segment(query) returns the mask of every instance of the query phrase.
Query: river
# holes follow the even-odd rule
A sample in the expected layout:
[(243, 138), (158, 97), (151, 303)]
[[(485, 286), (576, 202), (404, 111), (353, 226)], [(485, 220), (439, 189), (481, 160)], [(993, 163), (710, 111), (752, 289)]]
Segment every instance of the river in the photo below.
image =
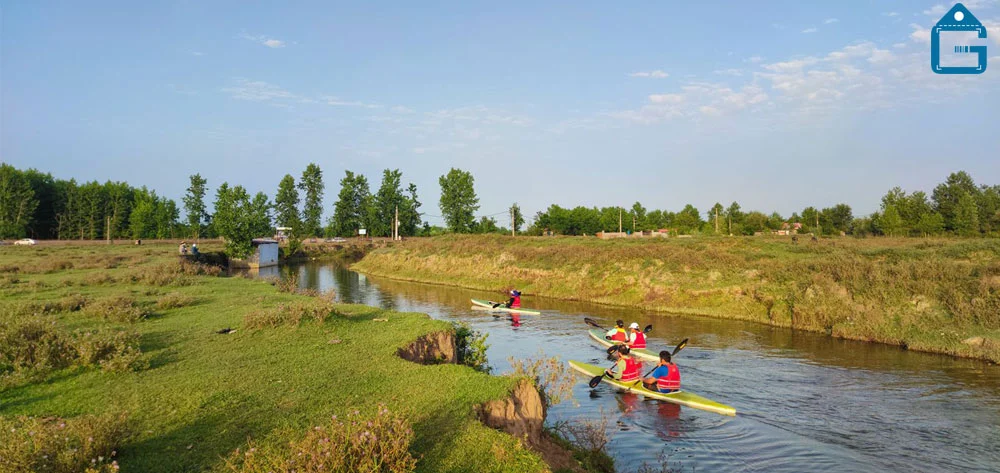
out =
[(1000, 367), (978, 361), (905, 351), (896, 347), (832, 339), (828, 337), (736, 321), (649, 313), (637, 310), (525, 296), (522, 305), (543, 310), (542, 316), (521, 316), (519, 324), (471, 308), (469, 298), (497, 298), (500, 294), (370, 277), (335, 264), (313, 262), (282, 269), (282, 274), (297, 273), (300, 287), (336, 291), (338, 301), (423, 313), (442, 320), (461, 321), (488, 335), (488, 356), (495, 373), (510, 371), (509, 358), (552, 356), (608, 365), (603, 350), (586, 336), (585, 315), (611, 325), (617, 318), (655, 326), (649, 337), (650, 349), (668, 348), (689, 337), (689, 344), (675, 359), (682, 372), (683, 388), (737, 408), (736, 418), (617, 393), (604, 383), (591, 390), (582, 376), (574, 391), (575, 402), (563, 402), (549, 410), (549, 422), (609, 417), (609, 449), (619, 471), (635, 471), (644, 465), (683, 471), (796, 473), (805, 471), (886, 472), (1000, 472)]

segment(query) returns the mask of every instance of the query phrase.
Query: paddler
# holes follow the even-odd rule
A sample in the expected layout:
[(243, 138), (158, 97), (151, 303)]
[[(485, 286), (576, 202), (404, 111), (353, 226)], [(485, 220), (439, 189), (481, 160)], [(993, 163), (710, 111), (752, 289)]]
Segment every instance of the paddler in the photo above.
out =
[(638, 323), (634, 322), (629, 325), (629, 330), (628, 337), (625, 343), (632, 349), (646, 348), (646, 342), (645, 335), (639, 328)]
[(634, 382), (639, 380), (641, 376), (640, 374), (641, 364), (631, 356), (629, 348), (625, 345), (618, 345), (618, 360), (615, 366), (611, 369), (606, 370), (606, 374), (616, 380), (623, 382)]
[(664, 350), (659, 353), (659, 363), (652, 373), (650, 377), (643, 379), (643, 386), (652, 391), (657, 391), (663, 393), (668, 393), (680, 390), (680, 374), (677, 365), (671, 362), (671, 352)]
[(628, 339), (628, 335), (624, 327), (624, 321), (620, 319), (616, 321), (616, 326), (610, 330), (606, 333), (606, 339), (613, 341), (620, 342), (626, 342)]
[(504, 303), (498, 303), (493, 305), (493, 309), (501, 306), (514, 309), (522, 307), (521, 306), (520, 298), (521, 294), (517, 289), (509, 291), (510, 298)]

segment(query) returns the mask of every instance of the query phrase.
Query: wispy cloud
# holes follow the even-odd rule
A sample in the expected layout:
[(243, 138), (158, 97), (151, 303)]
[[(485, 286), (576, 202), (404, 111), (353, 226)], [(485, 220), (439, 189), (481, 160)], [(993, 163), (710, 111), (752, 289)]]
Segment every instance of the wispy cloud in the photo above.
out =
[(221, 89), (224, 93), (229, 94), (232, 98), (242, 100), (263, 102), (297, 98), (294, 94), (275, 85), (262, 81), (254, 81), (242, 78), (235, 80), (236, 84), (232, 86)]
[(638, 72), (634, 72), (629, 74), (630, 77), (649, 78), (665, 78), (669, 77), (669, 74), (661, 70), (647, 71)]
[(839, 19), (835, 18), (827, 18), (829, 19), (825, 19), (823, 23), (826, 24), (831, 24), (839, 22)]
[(198, 57), (205, 56), (205, 53), (198, 51), (192, 51), (191, 54)]
[(252, 41), (270, 48), (282, 48), (286, 46), (286, 42), (285, 41), (263, 35), (251, 35), (244, 32), (239, 37), (246, 40)]
[(716, 70), (715, 69), (714, 74), (731, 76), (738, 77), (743, 75), (744, 71), (742, 69), (732, 68), (728, 68), (730, 69)]
[(899, 13), (894, 11), (889, 11), (891, 12), (883, 12), (882, 15), (888, 17), (895, 17), (899, 16)]
[(757, 56), (755, 55), (745, 59), (745, 62), (754, 63), (754, 64), (762, 62), (764, 58), (761, 56)]
[(360, 101), (348, 101), (335, 96), (323, 96), (319, 98), (323, 101), (322, 102), (328, 105), (335, 106), (360, 107), (372, 109), (382, 108), (383, 106), (378, 104), (368, 103)]
[(809, 34), (818, 32), (819, 31), (818, 28), (812, 27), (808, 28), (807, 28), (801, 31), (801, 33), (805, 34)]

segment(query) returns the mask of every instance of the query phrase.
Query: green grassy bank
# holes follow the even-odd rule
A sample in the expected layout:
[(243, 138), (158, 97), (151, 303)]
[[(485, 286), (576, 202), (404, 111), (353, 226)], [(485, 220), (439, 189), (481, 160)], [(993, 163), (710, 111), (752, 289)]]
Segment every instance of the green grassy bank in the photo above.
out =
[[(279, 291), (279, 287), (257, 280), (213, 275), (211, 269), (178, 262), (175, 245), (95, 246), (0, 247), (0, 425), (0, 472), (25, 471), (11, 463), (13, 457), (64, 455), (65, 464), (31, 467), (38, 471), (83, 471), (80, 461), (98, 471), (112, 471), (111, 458), (124, 472), (284, 471), (261, 461), (250, 467), (246, 451), (258, 456), (329, 447), (331, 423), (359, 419), (367, 430), (393, 434), (393, 446), (366, 439), (355, 448), (397, 448), (412, 428), (412, 443), (401, 447), (416, 459), (416, 471), (544, 471), (548, 467), (516, 438), (481, 425), (474, 413), (475, 405), (507, 397), (518, 380), (487, 375), (457, 364), (421, 365), (400, 359), (395, 352), (424, 334), (451, 330), (451, 325), (420, 314), (391, 312), (363, 306), (335, 304), (323, 298)], [(379, 420), (384, 408), (397, 421), (391, 429)], [(216, 334), (229, 326), (235, 333)]]
[(495, 291), (517, 286), (526, 294), (758, 322), (777, 326), (826, 333), (836, 337), (894, 344), (914, 349), (1000, 362), (1000, 239), (823, 239), (816, 241), (764, 237), (602, 240), (583, 237), (547, 238), (543, 237), (447, 236), (427, 239), (415, 239), (370, 253), (353, 268), (372, 275)]

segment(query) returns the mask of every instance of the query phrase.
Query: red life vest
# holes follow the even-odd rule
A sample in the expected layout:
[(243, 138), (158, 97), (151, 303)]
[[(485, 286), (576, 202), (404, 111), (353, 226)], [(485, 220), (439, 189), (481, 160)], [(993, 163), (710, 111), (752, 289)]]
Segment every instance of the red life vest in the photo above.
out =
[(630, 348), (636, 349), (641, 348), (646, 348), (646, 341), (644, 333), (636, 331), (635, 334), (635, 339), (631, 345), (630, 343)]
[(624, 330), (625, 329), (617, 329), (616, 333), (610, 337), (610, 340), (614, 341), (625, 342), (627, 339), (627, 335)]
[(659, 391), (672, 390), (680, 390), (680, 374), (676, 364), (670, 363), (667, 364), (668, 372), (667, 376), (659, 377), (657, 379), (657, 387)]
[(636, 361), (632, 356), (624, 357), (625, 365), (620, 381), (623, 382), (633, 382), (639, 380), (640, 374), (641, 364)]
[(513, 300), (510, 305), (510, 308), (521, 308), (520, 295), (519, 295), (511, 297)]

